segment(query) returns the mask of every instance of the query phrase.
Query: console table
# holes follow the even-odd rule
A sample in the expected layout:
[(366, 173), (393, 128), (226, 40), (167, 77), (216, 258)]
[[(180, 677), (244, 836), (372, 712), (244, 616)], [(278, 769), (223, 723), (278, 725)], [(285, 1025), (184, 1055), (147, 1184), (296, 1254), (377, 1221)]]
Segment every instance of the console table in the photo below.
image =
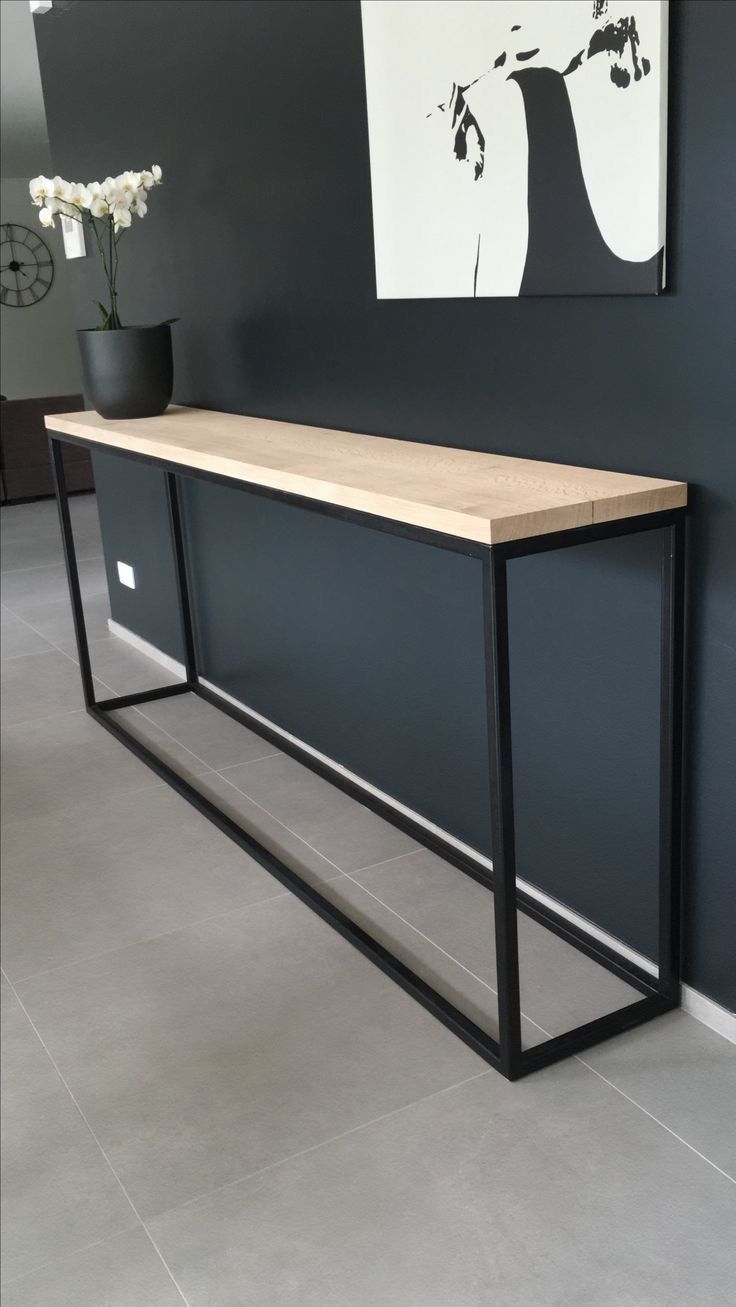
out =
[[(517, 1078), (677, 1006), (680, 994), (681, 817), (686, 485), (681, 483), (175, 406), (158, 418), (107, 422), (91, 411), (46, 416), (86, 710), (216, 825), (510, 1080)], [(199, 680), (186, 550), (178, 490), (179, 477), (203, 478), (481, 559), (484, 583), (484, 616), (493, 872), (485, 867), (291, 743), (209, 691)], [(655, 529), (662, 532), (658, 975), (654, 977), (516, 887), (510, 707), (506, 564), (509, 559)], [(114, 710), (190, 691), (294, 755), (466, 873), (490, 886), (494, 895), (499, 1037), (494, 1039), (371, 936), (111, 716)], [(174, 685), (100, 701), (95, 697), (62, 455), (63, 443), (102, 449), (164, 469), (185, 653), (186, 679)], [(530, 1048), (522, 1048), (517, 923), (517, 910), (528, 913), (626, 981), (641, 994), (633, 1003)]]

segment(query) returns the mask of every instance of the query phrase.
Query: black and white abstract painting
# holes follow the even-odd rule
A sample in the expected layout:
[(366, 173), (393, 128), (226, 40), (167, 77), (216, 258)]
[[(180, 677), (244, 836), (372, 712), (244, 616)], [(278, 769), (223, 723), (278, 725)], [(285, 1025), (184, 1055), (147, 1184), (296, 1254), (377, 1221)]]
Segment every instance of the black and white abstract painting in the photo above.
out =
[(653, 0), (362, 0), (377, 288), (381, 299), (495, 296), (657, 294), (664, 286), (667, 54), (667, 3)]

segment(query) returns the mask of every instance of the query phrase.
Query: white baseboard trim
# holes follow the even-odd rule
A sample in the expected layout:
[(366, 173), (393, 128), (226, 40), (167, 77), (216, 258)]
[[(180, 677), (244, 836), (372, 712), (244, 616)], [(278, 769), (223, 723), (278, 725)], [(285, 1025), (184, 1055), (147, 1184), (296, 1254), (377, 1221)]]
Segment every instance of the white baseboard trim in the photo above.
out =
[(682, 1009), (703, 1024), (724, 1037), (732, 1043), (736, 1045), (736, 1013), (729, 1012), (726, 1008), (689, 986), (682, 985)]
[(165, 668), (175, 676), (184, 679), (186, 675), (186, 670), (184, 664), (176, 660), (129, 629), (108, 617), (107, 623), (110, 633), (125, 641), (138, 651), (145, 655)]
[[(455, 837), (332, 759), (248, 706), (205, 678), (199, 677), (201, 684), (213, 693), (297, 746), (334, 771), (441, 838), (459, 851), (471, 857), (492, 871), (492, 860)], [(657, 974), (656, 963), (531, 884), (519, 878), (517, 882), (521, 890), (568, 921), (586, 934), (653, 976)], [(691, 987), (682, 985), (682, 1009), (730, 1041), (736, 1044), (736, 1015)], [(185, 666), (122, 625), (108, 618), (109, 631), (167, 669), (174, 675), (184, 678), (186, 671)]]

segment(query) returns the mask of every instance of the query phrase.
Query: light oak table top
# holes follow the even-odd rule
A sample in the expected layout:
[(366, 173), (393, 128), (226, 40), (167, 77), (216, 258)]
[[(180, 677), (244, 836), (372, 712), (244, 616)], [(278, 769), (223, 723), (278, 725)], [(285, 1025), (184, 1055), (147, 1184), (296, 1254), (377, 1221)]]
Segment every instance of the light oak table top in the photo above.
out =
[(219, 412), (172, 406), (160, 417), (108, 422), (93, 411), (46, 416), (47, 429), (114, 450), (118, 450), (359, 511), (488, 545), (680, 507), (687, 502), (686, 483), (543, 462)]

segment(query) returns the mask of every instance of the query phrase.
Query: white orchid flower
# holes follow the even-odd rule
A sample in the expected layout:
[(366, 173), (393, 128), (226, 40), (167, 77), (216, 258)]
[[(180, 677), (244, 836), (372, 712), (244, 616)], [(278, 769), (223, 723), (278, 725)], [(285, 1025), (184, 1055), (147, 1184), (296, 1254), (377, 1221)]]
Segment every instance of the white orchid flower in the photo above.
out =
[(105, 197), (102, 183), (95, 181), (87, 184), (86, 190), (88, 191), (90, 197), (88, 206), (93, 217), (97, 218), (101, 218), (107, 215), (108, 211), (108, 205)]
[(113, 211), (114, 227), (116, 232), (130, 227), (132, 221), (130, 208), (125, 205), (119, 205)]
[(159, 165), (153, 165), (152, 170), (145, 170), (141, 172), (142, 185), (147, 191), (162, 182), (162, 171)]
[(39, 217), (40, 222), (43, 227), (55, 227), (54, 215), (53, 210), (46, 206), (40, 208)]
[(114, 189), (106, 192), (106, 196), (110, 210), (114, 211), (125, 208), (130, 209), (133, 199), (133, 193), (122, 189), (120, 186)]
[(92, 200), (92, 196), (88, 187), (80, 183), (71, 183), (65, 200), (71, 205), (79, 209), (89, 209)]
[(45, 204), (46, 200), (54, 194), (54, 182), (50, 179), (42, 175), (40, 175), (30, 180), (29, 185), (29, 191), (33, 204), (39, 207)]
[(114, 203), (114, 198), (119, 190), (118, 182), (116, 178), (108, 176), (101, 185), (102, 193), (109, 203)]
[(147, 212), (146, 193), (145, 189), (141, 188), (134, 195), (132, 207), (132, 212), (142, 218)]
[(117, 180), (121, 191), (134, 197), (136, 192), (141, 188), (142, 182), (142, 176), (140, 172), (125, 171)]
[(53, 197), (58, 201), (62, 201), (68, 199), (68, 195), (71, 188), (69, 183), (58, 175), (53, 178)]

